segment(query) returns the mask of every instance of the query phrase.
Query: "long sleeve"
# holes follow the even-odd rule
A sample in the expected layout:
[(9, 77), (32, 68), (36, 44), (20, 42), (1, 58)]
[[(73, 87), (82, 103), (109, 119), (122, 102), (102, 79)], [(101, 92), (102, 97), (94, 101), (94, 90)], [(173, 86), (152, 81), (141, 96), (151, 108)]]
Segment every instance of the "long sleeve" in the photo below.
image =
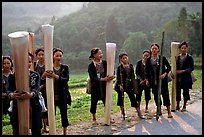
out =
[(59, 76), (59, 81), (63, 83), (67, 83), (69, 80), (69, 69), (68, 65), (63, 64), (61, 67), (61, 72)]
[(121, 70), (119, 69), (121, 69), (120, 65), (121, 66), (120, 64), (117, 68), (117, 74), (115, 75), (117, 75), (116, 79), (117, 77), (117, 82), (120, 86), (121, 84), (121, 72), (120, 74)]
[(91, 62), (88, 67), (88, 70), (89, 76), (91, 80), (91, 82), (96, 81), (100, 81), (100, 78), (98, 78), (96, 73), (96, 69), (93, 62)]
[(141, 71), (140, 72), (141, 68), (141, 62), (142, 64), (141, 60), (136, 63), (136, 67), (135, 71), (136, 77), (138, 80), (142, 80)]
[(34, 94), (33, 98), (37, 96), (39, 92), (40, 82), (40, 77), (39, 73), (32, 71), (30, 73), (30, 92), (34, 92)]

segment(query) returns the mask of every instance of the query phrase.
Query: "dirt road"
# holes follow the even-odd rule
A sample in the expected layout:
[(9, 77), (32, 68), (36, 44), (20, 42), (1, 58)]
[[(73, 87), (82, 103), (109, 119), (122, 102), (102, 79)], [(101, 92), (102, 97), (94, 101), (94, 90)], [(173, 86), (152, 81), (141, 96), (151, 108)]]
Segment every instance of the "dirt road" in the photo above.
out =
[(170, 119), (165, 116), (160, 117), (158, 121), (154, 118), (150, 120), (146, 121), (146, 120), (140, 122), (131, 128), (125, 129), (117, 133), (114, 133), (114, 135), (202, 135), (202, 100), (198, 100), (200, 101), (195, 102), (192, 104), (188, 105), (188, 107), (187, 112), (180, 112), (182, 111), (172, 113), (173, 117), (174, 118)]
[[(128, 117), (124, 120), (121, 119), (121, 117), (120, 112), (112, 114), (111, 113), (111, 117), (115, 119), (115, 123), (110, 125), (111, 126), (104, 126), (104, 118), (98, 118), (98, 121), (99, 125), (92, 125), (92, 121), (76, 123), (77, 124), (71, 124), (68, 128), (68, 135), (124, 135), (145, 135), (149, 134), (153, 135), (160, 134), (166, 135), (167, 134), (181, 135), (185, 134), (192, 135), (201, 135), (202, 133), (202, 89), (194, 89), (190, 91), (191, 99), (192, 100), (188, 101), (187, 108), (187, 112), (172, 112), (173, 118), (168, 120), (167, 116), (167, 112), (166, 107), (162, 107), (162, 115), (157, 122), (155, 116), (151, 119), (139, 119), (136, 112), (134, 108), (132, 108), (125, 110)], [(154, 102), (153, 102), (149, 104), (149, 111), (150, 109), (149, 115), (151, 116), (156, 112), (156, 108)], [(62, 135), (62, 129), (57, 129), (57, 133), (58, 135)], [(143, 105), (142, 104), (141, 109), (141, 110), (144, 115), (144, 110), (145, 106)], [(181, 104), (182, 106), (182, 101)]]

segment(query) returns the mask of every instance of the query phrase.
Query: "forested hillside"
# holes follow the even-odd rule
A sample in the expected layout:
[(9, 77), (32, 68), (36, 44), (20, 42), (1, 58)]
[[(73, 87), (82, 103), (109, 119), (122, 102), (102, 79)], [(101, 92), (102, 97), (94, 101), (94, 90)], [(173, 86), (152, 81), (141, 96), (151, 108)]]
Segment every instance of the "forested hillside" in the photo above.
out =
[[(96, 47), (102, 48), (105, 57), (105, 42), (115, 42), (117, 45), (116, 61), (118, 61), (118, 53), (121, 51), (127, 51), (130, 56), (130, 61), (134, 64), (140, 58), (142, 50), (149, 48), (151, 42), (161, 43), (161, 35), (162, 31), (165, 31), (164, 47), (164, 53), (168, 58), (170, 54), (170, 42), (177, 41), (187, 40), (191, 45), (196, 47), (196, 49), (202, 49), (202, 2), (91, 2), (87, 4), (84, 4), (82, 9), (78, 11), (58, 19), (59, 20), (52, 20), (48, 23), (54, 25), (54, 47), (61, 47), (64, 51), (64, 63), (68, 64), (72, 70), (86, 70), (89, 62), (88, 59), (91, 48)], [(3, 52), (9, 52), (9, 41), (6, 33), (2, 37)], [(39, 46), (42, 42), (42, 38), (40, 29), (34, 31), (35, 33), (35, 47)], [(192, 52), (198, 55), (202, 55), (201, 50), (192, 50), (195, 48), (191, 48)], [(194, 37), (196, 33), (198, 37)], [(194, 46), (193, 43), (197, 43)]]
[(31, 31), (35, 31), (41, 24), (50, 22), (51, 21), (53, 16), (57, 19), (61, 17), (69, 14), (78, 10), (82, 7), (82, 2), (77, 2), (79, 3), (73, 2), (3, 2), (2, 5), (2, 33), (8, 33), (14, 30), (26, 29), (30, 29)]

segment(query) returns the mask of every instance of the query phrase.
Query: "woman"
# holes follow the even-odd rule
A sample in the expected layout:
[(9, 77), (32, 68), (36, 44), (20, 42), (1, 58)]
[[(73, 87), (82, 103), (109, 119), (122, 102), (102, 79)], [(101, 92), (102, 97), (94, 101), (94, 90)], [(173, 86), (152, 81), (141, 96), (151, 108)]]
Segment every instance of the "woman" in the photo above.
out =
[(142, 59), (138, 61), (137, 60), (136, 66), (136, 70), (135, 70), (138, 82), (139, 82), (138, 89), (138, 93), (136, 95), (136, 100), (138, 101), (139, 107), (140, 105), (142, 93), (143, 89), (145, 93), (146, 108), (145, 106), (145, 113), (148, 113), (148, 105), (149, 101), (151, 98), (150, 91), (150, 87), (146, 85), (145, 77), (145, 73), (146, 61), (147, 59), (150, 55), (150, 51), (148, 50), (144, 50), (142, 55)]
[(126, 92), (127, 93), (129, 98), (131, 102), (131, 107), (134, 107), (136, 110), (138, 114), (138, 115), (141, 119), (145, 119), (145, 117), (141, 114), (140, 109), (135, 97), (133, 90), (133, 84), (132, 80), (135, 79), (134, 69), (132, 64), (130, 64), (128, 58), (128, 54), (124, 52), (119, 55), (119, 59), (121, 64), (117, 67), (117, 83), (119, 87), (119, 90), (117, 91), (118, 95), (118, 98), (117, 105), (120, 106), (121, 112), (121, 116), (124, 120), (126, 116), (125, 117), (124, 102), (124, 92)]
[[(13, 127), (13, 131), (14, 135), (19, 135), (19, 127), (18, 122), (19, 124), (18, 117), (18, 113), (17, 100), (31, 99), (30, 100), (30, 105), (32, 112), (29, 114), (33, 114), (31, 116), (31, 120), (30, 120), (32, 124), (31, 129), (32, 135), (41, 135), (42, 121), (42, 112), (41, 114), (42, 109), (39, 100), (39, 96), (38, 98), (39, 93), (40, 77), (38, 73), (29, 69), (29, 83), (30, 91), (24, 91), (23, 93), (19, 93), (16, 91), (15, 78), (15, 73), (9, 75), (9, 82), (8, 93), (8, 97), (13, 100), (13, 104), (12, 113), (13, 121), (12, 125)], [(33, 62), (32, 58), (32, 54), (29, 54), (29, 68), (30, 68)]]
[(13, 74), (13, 67), (12, 58), (11, 60), (10, 56), (3, 56), (2, 59), (2, 83), (3, 87), (2, 94), (2, 104), (3, 108), (2, 113), (3, 111), (3, 115), (9, 114), (10, 118), (10, 125), (12, 122), (12, 113), (8, 111), (9, 105), (10, 107), (10, 101), (12, 101), (8, 98), (7, 93), (8, 87), (9, 85), (8, 78), (10, 74)]
[[(101, 49), (99, 48), (94, 48), (91, 50), (91, 54), (89, 58), (91, 60), (92, 60), (88, 67), (88, 71), (91, 82), (91, 104), (90, 111), (92, 114), (92, 116), (93, 124), (97, 124), (96, 118), (96, 114), (97, 102), (101, 99), (105, 107), (106, 91), (106, 82), (111, 80), (114, 78), (110, 76), (107, 76), (107, 62), (104, 60), (102, 60), (103, 55)], [(114, 121), (112, 120), (109, 122), (114, 123)]]
[(69, 76), (69, 69), (68, 65), (64, 64), (62, 64), (63, 52), (60, 48), (56, 48), (54, 49), (53, 50), (53, 59), (54, 63), (53, 64), (53, 71), (49, 70), (45, 71), (45, 72), (42, 77), (45, 79), (46, 77), (51, 78), (51, 77), (54, 78), (54, 96), (55, 112), (56, 115), (56, 107), (58, 106), (60, 110), (62, 127), (63, 127), (63, 134), (66, 135), (67, 135), (67, 128), (69, 124), (68, 119), (67, 108), (67, 104), (71, 105), (70, 99), (69, 101), (70, 95), (68, 86)]
[(187, 42), (183, 41), (179, 46), (180, 54), (178, 57), (176, 64), (177, 68), (177, 72), (176, 70), (177, 76), (177, 90), (176, 99), (177, 103), (176, 110), (180, 110), (180, 108), (179, 104), (181, 100), (181, 89), (183, 89), (183, 97), (184, 101), (182, 110), (181, 110), (182, 112), (186, 111), (186, 105), (188, 100), (190, 100), (189, 88), (190, 89), (192, 89), (192, 85), (193, 83), (191, 77), (191, 73), (194, 69), (194, 62), (193, 57), (189, 54), (187, 53), (188, 49), (189, 46)]
[[(163, 105), (167, 107), (168, 114), (168, 118), (172, 118), (170, 107), (170, 102), (168, 86), (168, 73), (171, 69), (171, 67), (167, 59), (163, 55), (162, 60), (163, 60), (162, 65), (162, 70), (161, 75), (159, 75), (160, 65), (160, 60), (161, 58), (159, 54), (159, 50), (160, 46), (156, 43), (152, 43), (150, 47), (150, 52), (151, 50), (150, 56), (151, 57), (147, 58), (146, 65), (146, 71), (145, 69), (146, 75), (146, 84), (149, 85), (152, 90), (152, 92), (154, 96), (155, 103), (159, 108), (161, 113), (161, 109), (162, 101), (160, 98), (160, 106), (158, 106), (158, 89), (159, 89), (158, 84), (159, 86), (159, 80), (160, 78), (162, 82), (161, 85), (161, 93), (163, 100)], [(158, 114), (161, 115), (162, 115), (162, 113)]]
[[(45, 71), (44, 56), (44, 49), (42, 48), (38, 48), (35, 50), (35, 54), (37, 58), (37, 60), (34, 66), (34, 70), (39, 73), (41, 78), (40, 81), (40, 93), (41, 93), (43, 97), (45, 102), (45, 106), (47, 107), (47, 103), (46, 88), (46, 83), (45, 78), (44, 80), (42, 76)], [(48, 126), (48, 112), (46, 111), (47, 112), (42, 112), (43, 126), (43, 132), (48, 133), (49, 133), (49, 130), (47, 126)]]

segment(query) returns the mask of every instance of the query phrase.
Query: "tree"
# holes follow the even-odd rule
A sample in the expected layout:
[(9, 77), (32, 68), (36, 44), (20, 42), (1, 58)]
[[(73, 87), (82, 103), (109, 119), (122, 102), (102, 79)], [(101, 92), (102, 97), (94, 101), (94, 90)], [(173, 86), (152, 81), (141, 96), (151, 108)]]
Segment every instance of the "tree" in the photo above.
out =
[(164, 37), (164, 44), (163, 53), (166, 57), (170, 57), (171, 42), (180, 42), (179, 34), (178, 34), (179, 32), (177, 28), (176, 27), (178, 23), (177, 19), (175, 18), (173, 18), (171, 19), (160, 27), (159, 31), (157, 32), (154, 38), (154, 42), (159, 43), (157, 44), (161, 45), (161, 42), (162, 32), (165, 32)]
[(189, 18), (190, 26), (189, 25), (190, 30), (189, 37), (189, 41), (190, 47), (194, 47), (192, 48), (190, 48), (189, 51), (191, 54), (194, 53), (198, 56), (201, 55), (202, 55), (202, 49), (201, 51), (202, 47), (202, 14), (200, 12), (196, 12), (196, 13), (189, 14)]
[(178, 27), (180, 38), (185, 41), (188, 41), (189, 37), (188, 38), (189, 32), (189, 31), (187, 19), (187, 12), (185, 7), (183, 7), (180, 11), (178, 18)]
[(128, 53), (129, 57), (129, 61), (134, 64), (135, 64), (135, 62), (141, 58), (143, 50), (145, 50), (149, 49), (150, 45), (150, 43), (147, 38), (146, 34), (142, 32), (131, 32), (128, 34), (128, 38), (125, 41), (123, 46), (121, 50), (121, 52), (124, 51)]
[(2, 44), (3, 42), (2, 47), (2, 55), (7, 55), (12, 56), (12, 50), (11, 45), (9, 39), (9, 37), (5, 35), (2, 35)]
[(116, 19), (114, 15), (111, 15), (108, 19), (107, 23), (106, 24), (106, 38), (107, 42), (112, 42), (118, 44), (116, 45), (120, 47), (118, 48), (120, 48), (122, 44), (124, 39), (120, 31), (119, 24)]

